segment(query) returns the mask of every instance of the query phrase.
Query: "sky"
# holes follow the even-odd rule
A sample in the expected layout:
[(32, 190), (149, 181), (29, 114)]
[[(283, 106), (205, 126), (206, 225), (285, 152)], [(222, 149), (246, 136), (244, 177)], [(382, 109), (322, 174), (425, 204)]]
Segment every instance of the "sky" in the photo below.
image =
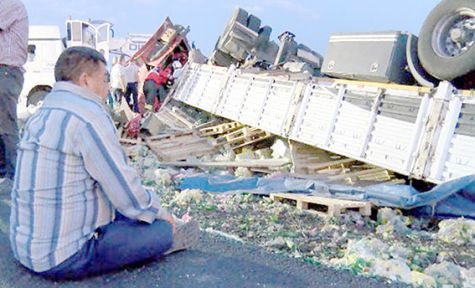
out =
[(271, 37), (277, 43), (277, 36), (286, 30), (296, 34), (295, 40), (309, 47), (324, 56), (330, 34), (337, 32), (372, 32), (392, 30), (409, 31), (417, 36), (428, 13), (441, 1), (437, 0), (292, 0), (131, 0), (78, 0), (74, 1), (56, 0), (23, 0), (29, 15), (30, 25), (59, 25), (64, 34), (64, 21), (70, 17), (74, 19), (83, 19), (106, 20), (112, 22), (115, 35), (120, 37), (130, 33), (153, 33), (168, 15), (173, 23), (189, 26), (191, 30), (187, 37), (190, 42), (194, 41), (196, 46), (207, 56), (211, 53), (218, 37), (222, 32), (234, 9), (240, 7), (260, 18), (262, 25), (269, 25), (273, 30)]

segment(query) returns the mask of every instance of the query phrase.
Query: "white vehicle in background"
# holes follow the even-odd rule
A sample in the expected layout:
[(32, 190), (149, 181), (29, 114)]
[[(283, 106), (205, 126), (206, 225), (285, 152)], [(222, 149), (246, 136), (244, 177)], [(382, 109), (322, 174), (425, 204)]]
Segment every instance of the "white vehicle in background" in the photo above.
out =
[(92, 48), (97, 50), (103, 54), (106, 59), (110, 58), (109, 57), (109, 44), (113, 34), (112, 29), (111, 31), (112, 24), (109, 22), (101, 20), (88, 21), (78, 20), (66, 20), (66, 47), (80, 46), (84, 46)]
[(129, 33), (125, 38), (118, 38), (114, 37), (113, 24), (107, 21), (101, 20), (91, 20), (87, 21), (81, 20), (66, 20), (66, 31), (67, 35), (65, 39), (66, 47), (81, 46), (89, 47), (95, 49), (104, 55), (109, 64), (113, 55), (125, 55), (126, 57), (130, 57), (142, 47), (148, 40), (152, 36), (149, 34), (133, 34)]
[(60, 54), (66, 47), (81, 46), (89, 47), (97, 50), (102, 53), (109, 64), (112, 55), (120, 55), (131, 56), (143, 46), (150, 36), (145, 34), (129, 34), (124, 38), (114, 38), (113, 24), (107, 21), (97, 20), (92, 21), (74, 20), (70, 19), (66, 21), (66, 36), (62, 38), (59, 26), (39, 26), (33, 25), (29, 27), (28, 56), (27, 62), (25, 65), (25, 80), (18, 104), (18, 117), (21, 121), (27, 118), (34, 112), (36, 106), (41, 103), (45, 96), (52, 88), (55, 81), (54, 76), (54, 66)]
[(43, 99), (46, 94), (50, 91), (55, 81), (54, 76), (54, 66), (59, 55), (65, 49), (61, 36), (59, 26), (29, 26), (28, 55), (27, 61), (24, 67), (26, 71), (24, 75), (24, 82), (23, 89), (20, 95), (18, 105), (18, 119), (26, 119), (32, 111), (27, 109), (28, 106), (34, 106)]

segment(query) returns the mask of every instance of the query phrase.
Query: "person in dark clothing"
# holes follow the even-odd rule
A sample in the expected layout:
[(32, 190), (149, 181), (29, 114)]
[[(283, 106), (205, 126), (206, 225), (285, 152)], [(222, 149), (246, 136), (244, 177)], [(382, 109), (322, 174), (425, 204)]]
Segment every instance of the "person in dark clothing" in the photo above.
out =
[(145, 108), (151, 111), (155, 100), (156, 98), (159, 104), (163, 103), (167, 95), (166, 87), (167, 83), (171, 80), (173, 71), (172, 73), (172, 67), (168, 67), (162, 70), (158, 68), (153, 68), (149, 73), (146, 78), (144, 82), (143, 91), (146, 99), (146, 103)]

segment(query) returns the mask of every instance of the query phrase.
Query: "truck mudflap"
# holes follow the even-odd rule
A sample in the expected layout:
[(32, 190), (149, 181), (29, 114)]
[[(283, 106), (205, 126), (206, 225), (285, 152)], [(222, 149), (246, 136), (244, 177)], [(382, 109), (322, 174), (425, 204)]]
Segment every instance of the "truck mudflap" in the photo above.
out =
[(175, 99), (213, 114), (259, 128), (277, 135), (389, 169), (414, 178), (427, 180), (434, 183), (438, 183), (475, 173), (475, 97), (467, 96), (465, 92), (454, 89), (448, 82), (443, 82), (435, 89), (431, 89), (411, 86), (319, 78), (308, 80), (293, 80), (289, 75), (277, 76), (250, 72), (238, 69), (196, 64), (189, 64), (172, 95)]

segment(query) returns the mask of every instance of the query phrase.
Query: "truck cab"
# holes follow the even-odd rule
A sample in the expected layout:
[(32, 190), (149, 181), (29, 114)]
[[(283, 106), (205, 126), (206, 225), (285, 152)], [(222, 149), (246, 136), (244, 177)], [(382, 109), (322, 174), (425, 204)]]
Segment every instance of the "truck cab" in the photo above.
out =
[(131, 57), (142, 48), (151, 36), (150, 34), (129, 33), (126, 37), (118, 38), (114, 38), (113, 24), (107, 21), (101, 20), (80, 20), (68, 19), (66, 22), (66, 35), (63, 37), (58, 26), (32, 25), (29, 28), (28, 51), (28, 58), (24, 67), (26, 71), (24, 75), (25, 79), (22, 92), (21, 92), (17, 108), (18, 121), (23, 122), (34, 112), (46, 95), (52, 88), (55, 81), (54, 76), (54, 67), (59, 56), (65, 48), (77, 46), (89, 47), (95, 49), (104, 55), (107, 62), (111, 63), (110, 58), (114, 55), (123, 55)]
[(82, 20), (72, 20), (70, 19), (66, 21), (66, 47), (80, 46), (93, 48), (103, 54), (107, 62), (110, 63), (112, 55), (124, 55), (130, 57), (142, 47), (147, 42), (151, 35), (147, 34), (128, 33), (126, 37), (120, 38), (114, 37), (113, 24), (107, 21), (101, 20), (90, 20), (86, 21)]
[(26, 71), (24, 75), (24, 83), (22, 91), (20, 95), (18, 106), (18, 116), (20, 119), (28, 117), (27, 107), (30, 104), (36, 105), (51, 89), (55, 81), (54, 76), (54, 67), (58, 57), (65, 48), (61, 36), (59, 26), (29, 26), (28, 54), (27, 61), (24, 67)]
[(78, 20), (72, 20), (70, 19), (66, 21), (66, 47), (81, 46), (89, 47), (95, 49), (104, 55), (105, 59), (109, 61), (109, 50), (110, 40), (113, 36), (112, 27), (112, 23), (102, 20), (94, 20), (90, 21)]

